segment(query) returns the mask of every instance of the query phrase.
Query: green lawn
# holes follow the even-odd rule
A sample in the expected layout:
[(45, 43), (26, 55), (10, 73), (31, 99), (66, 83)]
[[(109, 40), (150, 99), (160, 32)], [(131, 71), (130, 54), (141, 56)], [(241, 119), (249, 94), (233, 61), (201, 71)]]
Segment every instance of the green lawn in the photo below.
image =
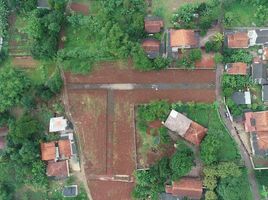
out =
[(203, 2), (206, 0), (152, 0), (152, 13), (155, 15), (163, 17), (165, 24), (166, 27), (171, 27), (171, 23), (172, 15), (182, 4), (187, 3), (199, 2)]

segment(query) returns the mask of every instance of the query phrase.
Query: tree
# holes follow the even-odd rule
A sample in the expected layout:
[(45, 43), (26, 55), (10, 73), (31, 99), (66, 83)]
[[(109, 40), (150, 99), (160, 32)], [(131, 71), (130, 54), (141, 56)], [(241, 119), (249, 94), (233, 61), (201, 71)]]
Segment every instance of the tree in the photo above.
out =
[(24, 74), (10, 67), (4, 67), (0, 69), (0, 113), (6, 111), (13, 106), (20, 102), (21, 98), (22, 97), (24, 92), (29, 86), (29, 82), (24, 75)]
[(32, 176), (33, 174), (32, 182), (34, 186), (38, 188), (43, 187), (47, 187), (48, 183), (48, 180), (46, 174), (45, 176), (46, 172), (46, 166), (44, 162), (40, 160), (36, 161), (35, 161), (32, 166)]
[(222, 43), (224, 40), (224, 35), (222, 33), (218, 32), (213, 36), (213, 41), (218, 43)]
[(0, 200), (12, 200), (13, 198), (13, 192), (14, 192), (12, 188), (10, 186), (3, 182), (0, 182)]
[(8, 12), (7, 1), (5, 0), (0, 0), (0, 37), (2, 37), (6, 36), (7, 32), (8, 24)]
[(155, 60), (154, 58), (153, 67), (156, 71), (157, 70), (166, 69), (164, 68), (168, 67), (171, 62), (172, 61), (168, 58), (164, 58), (160, 56), (158, 56)]
[(216, 193), (213, 191), (206, 191), (205, 196), (205, 200), (217, 200), (218, 199)]
[(223, 57), (220, 53), (216, 53), (214, 57), (214, 60), (216, 64), (222, 63), (223, 59)]
[(189, 55), (189, 59), (193, 62), (198, 61), (196, 60), (201, 60), (202, 56), (202, 54), (201, 49), (192, 49), (191, 51), (190, 49)]
[(206, 188), (210, 190), (214, 190), (215, 189), (217, 185), (217, 181), (216, 176), (205, 176), (203, 183)]
[(141, 71), (147, 71), (152, 70), (153, 66), (153, 64), (151, 60), (147, 57), (144, 51), (141, 47), (140, 45), (137, 45), (133, 48), (132, 55), (135, 67), (137, 69)]
[(193, 152), (188, 147), (184, 147), (181, 145), (171, 158), (170, 165), (170, 167), (172, 171), (172, 180), (177, 180), (188, 173), (190, 171), (194, 164), (193, 159), (194, 161)]

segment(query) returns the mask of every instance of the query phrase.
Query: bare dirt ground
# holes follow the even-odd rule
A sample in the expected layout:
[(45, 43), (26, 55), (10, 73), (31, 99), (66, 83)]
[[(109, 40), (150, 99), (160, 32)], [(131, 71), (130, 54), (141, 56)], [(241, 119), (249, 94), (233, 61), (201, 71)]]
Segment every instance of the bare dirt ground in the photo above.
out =
[[(191, 86), (198, 85), (215, 85), (215, 70), (197, 70), (193, 71), (173, 70), (169, 70), (158, 72), (149, 72), (143, 73), (135, 71), (126, 67), (118, 67), (115, 63), (105, 64), (99, 67), (89, 75), (73, 75), (69, 73), (65, 74), (67, 93), (69, 101), (68, 106), (78, 132), (79, 138), (84, 156), (84, 166), (87, 180), (92, 196), (94, 200), (131, 200), (130, 194), (134, 184), (132, 178), (129, 178), (127, 182), (115, 180), (112, 178), (121, 175), (131, 177), (137, 165), (137, 151), (135, 127), (135, 115), (134, 106), (140, 104), (147, 103), (153, 100), (165, 99), (171, 102), (182, 101), (213, 102), (215, 99), (215, 87), (202, 89), (197, 89)], [(179, 83), (188, 84), (187, 89), (182, 89), (176, 86), (168, 88), (164, 87), (158, 89), (146, 87), (148, 83), (170, 84)], [(135, 83), (139, 84), (139, 88), (128, 88), (108, 87), (110, 83)], [(71, 87), (74, 83), (83, 85), (98, 84), (94, 89), (90, 87)], [(100, 86), (105, 82), (107, 87)], [(105, 179), (108, 175), (109, 179)]]
[(89, 9), (88, 5), (80, 3), (71, 3), (70, 8), (72, 10), (76, 12), (79, 12), (85, 15), (88, 15), (89, 13)]

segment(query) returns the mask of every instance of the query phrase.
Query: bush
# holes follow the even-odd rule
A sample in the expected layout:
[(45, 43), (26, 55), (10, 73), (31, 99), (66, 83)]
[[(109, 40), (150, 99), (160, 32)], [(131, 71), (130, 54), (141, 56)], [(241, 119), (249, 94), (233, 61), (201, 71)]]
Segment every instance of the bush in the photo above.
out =
[(160, 141), (161, 143), (165, 144), (169, 144), (171, 141), (171, 139), (168, 133), (168, 132), (167, 128), (163, 127), (162, 127), (157, 131), (159, 131)]
[(214, 57), (214, 60), (216, 64), (222, 63), (223, 59), (223, 57), (220, 53), (216, 53)]
[(189, 59), (193, 62), (198, 61), (196, 60), (201, 60), (202, 56), (202, 54), (201, 49), (192, 49), (191, 51), (190, 49), (189, 55)]
[(61, 76), (60, 71), (58, 68), (49, 80), (48, 79), (47, 85), (51, 91), (55, 94), (58, 94), (60, 92), (63, 85), (63, 82)]
[(7, 1), (3, 0), (0, 0), (0, 37), (5, 37), (7, 33), (8, 25), (8, 12)]
[(44, 101), (49, 101), (54, 95), (54, 94), (50, 89), (48, 86), (42, 85), (38, 85), (40, 86), (37, 86), (36, 92), (37, 96), (38, 96)]
[(170, 65), (171, 61), (169, 58), (164, 58), (159, 56), (152, 62), (154, 63), (153, 66), (154, 70), (159, 70), (164, 69)]

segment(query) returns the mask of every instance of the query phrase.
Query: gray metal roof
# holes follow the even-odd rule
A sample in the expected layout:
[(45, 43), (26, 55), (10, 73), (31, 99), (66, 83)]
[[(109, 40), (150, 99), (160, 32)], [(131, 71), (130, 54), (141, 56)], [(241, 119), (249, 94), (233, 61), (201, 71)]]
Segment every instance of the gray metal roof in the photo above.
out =
[(159, 200), (180, 200), (179, 197), (176, 197), (170, 194), (165, 193), (161, 193), (159, 196)]
[(268, 101), (268, 85), (263, 85), (262, 88), (262, 100), (264, 101)]
[(233, 101), (238, 105), (242, 105), (247, 103), (246, 102), (244, 92), (235, 92), (236, 93), (233, 93), (232, 97)]
[(266, 84), (267, 82), (267, 71), (266, 66), (261, 63), (253, 63), (252, 66), (252, 78), (255, 83), (262, 84)]
[(73, 197), (77, 196), (78, 192), (77, 187), (77, 185), (73, 185), (71, 186), (67, 186), (63, 188), (63, 196), (66, 197)]
[(37, 8), (45, 8), (49, 9), (50, 7), (48, 1), (49, 0), (38, 0)]
[(257, 29), (255, 30), (257, 34), (256, 43), (257, 44), (263, 44), (268, 43), (268, 29)]

